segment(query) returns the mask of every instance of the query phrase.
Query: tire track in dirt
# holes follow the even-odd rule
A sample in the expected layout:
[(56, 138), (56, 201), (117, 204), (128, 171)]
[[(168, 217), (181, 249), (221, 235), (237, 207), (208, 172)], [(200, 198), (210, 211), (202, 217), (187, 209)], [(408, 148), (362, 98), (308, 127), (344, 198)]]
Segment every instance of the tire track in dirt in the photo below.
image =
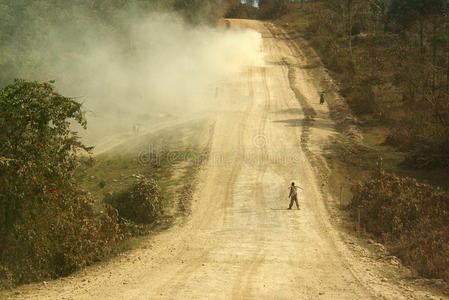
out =
[(223, 225), (228, 221), (228, 209), (233, 206), (233, 188), (238, 175), (240, 171), (242, 166), (238, 159), (239, 157), (244, 159), (245, 155), (245, 149), (243, 140), (244, 138), (244, 129), (248, 119), (250, 113), (253, 107), (254, 101), (254, 90), (251, 78), (252, 74), (251, 67), (248, 70), (248, 88), (250, 101), (247, 106), (244, 112), (242, 118), (237, 126), (238, 128), (238, 142), (239, 148), (238, 153), (230, 153), (231, 156), (236, 156), (237, 159), (233, 159), (231, 173), (229, 179), (226, 184), (225, 195), (225, 201), (223, 201), (224, 210)]
[[(311, 165), (316, 170), (315, 174), (323, 174), (323, 170), (327, 169), (323, 166), (322, 161), (318, 159), (316, 155), (310, 150), (309, 146), (310, 132), (314, 124), (314, 119), (317, 115), (315, 110), (309, 103), (306, 98), (297, 87), (297, 82), (296, 67), (289, 63), (286, 57), (283, 57), (282, 62), (288, 69), (288, 77), (290, 88), (294, 94), (302, 109), (304, 114), (304, 118), (302, 122), (302, 127), (300, 141), (301, 148), (308, 159)], [(363, 287), (372, 299), (387, 299), (382, 296), (376, 295), (375, 291), (360, 278), (355, 272), (345, 256), (339, 251), (335, 238), (330, 235), (327, 235), (327, 239), (329, 240), (336, 250), (336, 254), (340, 257), (340, 262), (351, 274), (361, 287)], [(278, 28), (281, 33), (282, 38), (289, 49), (292, 56), (298, 55), (304, 59), (300, 49), (296, 45), (291, 42), (289, 37), (282, 29)], [(324, 221), (326, 217), (321, 213), (321, 209), (314, 203), (314, 209), (318, 216), (317, 220), (319, 221), (321, 227), (327, 231), (331, 230), (331, 225)], [(272, 24), (266, 24), (266, 28), (270, 31), (274, 38), (279, 39)], [(327, 210), (330, 209), (322, 198), (324, 205)]]
[[(178, 282), (173, 290), (174, 291), (180, 290), (183, 285), (192, 274), (203, 266), (204, 259), (210, 255), (210, 253), (218, 249), (218, 244), (215, 247), (202, 251), (197, 260), (189, 263), (185, 265), (180, 269), (175, 272), (174, 276), (170, 277), (166, 282)], [(254, 103), (254, 89), (252, 79), (252, 69), (248, 69), (248, 88), (250, 101), (246, 105), (246, 109), (242, 112), (242, 116), (237, 126), (238, 145), (239, 153), (230, 153), (229, 155), (233, 156), (236, 155), (241, 157), (245, 157), (245, 149), (243, 141), (244, 139), (244, 128), (245, 128)], [(233, 205), (233, 190), (235, 182), (242, 167), (238, 159), (233, 159), (229, 180), (226, 182), (225, 187), (223, 206), (223, 224), (227, 223), (229, 214), (228, 211)], [(203, 220), (207, 221), (207, 217), (204, 213), (200, 220), (199, 224), (200, 228), (202, 224), (204, 224)], [(179, 257), (185, 256), (180, 253)]]
[[(262, 112), (255, 136), (251, 139), (256, 147), (254, 152), (250, 151), (249, 155), (256, 155), (256, 159), (246, 157), (244, 163), (256, 164), (256, 179), (254, 185), (254, 205), (257, 212), (258, 226), (262, 225), (266, 217), (266, 205), (263, 187), (263, 178), (267, 168), (268, 158), (269, 160), (266, 144), (268, 142), (266, 131), (267, 116), (270, 110), (270, 100), (271, 98), (267, 84), (266, 71), (264, 68), (256, 68), (258, 74), (262, 80), (262, 84), (265, 96)], [(265, 237), (263, 232), (258, 231), (256, 237), (256, 248), (252, 257), (243, 265), (234, 282), (233, 290), (232, 294), (234, 298), (241, 298), (251, 294), (251, 282), (259, 267), (264, 261), (266, 251), (262, 248)], [(257, 144), (256, 137), (262, 137), (262, 144)], [(254, 98), (254, 89), (251, 97)], [(251, 78), (251, 82), (255, 79)]]

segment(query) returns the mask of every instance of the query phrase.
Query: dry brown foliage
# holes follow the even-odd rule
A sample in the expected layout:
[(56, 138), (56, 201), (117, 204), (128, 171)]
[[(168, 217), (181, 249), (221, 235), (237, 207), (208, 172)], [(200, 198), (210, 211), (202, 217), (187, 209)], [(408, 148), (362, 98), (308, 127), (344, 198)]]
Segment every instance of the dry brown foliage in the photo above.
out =
[(18, 221), (14, 224), (13, 228), (5, 232), (2, 238), (2, 248), (0, 252), (0, 287), (10, 287), (20, 284), (67, 275), (73, 271), (109, 256), (116, 251), (117, 246), (124, 236), (120, 231), (118, 224), (118, 218), (115, 210), (94, 214), (92, 200), (83, 192), (74, 190), (66, 193), (62, 197), (46, 200), (42, 203), (30, 202), (27, 208), (23, 210)]
[[(351, 109), (357, 116), (378, 120), (389, 127), (390, 133), (387, 142), (409, 153), (407, 162), (412, 166), (418, 168), (449, 168), (449, 90), (449, 23), (445, 13), (439, 10), (422, 16), (421, 21), (402, 24), (402, 20), (388, 3), (380, 1), (374, 6), (372, 1), (358, 0), (350, 2), (324, 0), (300, 4), (291, 4), (289, 10), (292, 16), (283, 18), (291, 26), (291, 22), (300, 24), (300, 19), (307, 24), (296, 27), (319, 53), (326, 66), (340, 83), (341, 93), (346, 99)], [(351, 7), (347, 8), (347, 3), (352, 3)], [(382, 7), (375, 6), (382, 3)]]
[(360, 207), (361, 215), (361, 223), (367, 231), (386, 244), (392, 253), (402, 259), (403, 263), (413, 267), (418, 273), (425, 276), (442, 278), (449, 283), (449, 194), (426, 184), (419, 183), (415, 180), (407, 177), (403, 178), (386, 173), (379, 167), (373, 173), (369, 180), (356, 186), (354, 190), (354, 196), (352, 200), (353, 208)]
[(107, 202), (118, 211), (119, 216), (134, 223), (141, 224), (148, 224), (153, 222), (157, 217), (162, 215), (163, 212), (162, 199), (160, 188), (155, 180), (140, 175), (137, 182), (128, 190), (107, 199)]

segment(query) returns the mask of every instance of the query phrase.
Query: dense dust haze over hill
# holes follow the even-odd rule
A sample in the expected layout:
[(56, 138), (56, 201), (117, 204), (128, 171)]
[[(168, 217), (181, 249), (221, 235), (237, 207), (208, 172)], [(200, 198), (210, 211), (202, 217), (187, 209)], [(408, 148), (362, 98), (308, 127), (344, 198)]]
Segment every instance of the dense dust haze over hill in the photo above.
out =
[[(207, 110), (213, 105), (217, 82), (231, 72), (237, 72), (246, 64), (261, 64), (263, 60), (260, 53), (261, 37), (258, 32), (247, 29), (234, 29), (205, 25), (193, 25), (185, 23), (182, 17), (174, 13), (164, 12), (153, 12), (144, 16), (133, 16), (129, 13), (116, 17), (114, 27), (123, 30), (115, 30), (96, 24), (89, 26), (85, 24), (77, 30), (74, 24), (50, 26), (47, 38), (35, 44), (33, 50), (37, 56), (48, 62), (38, 70), (23, 75), (44, 80), (56, 79), (56, 85), (61, 93), (76, 98), (84, 104), (88, 121), (88, 128), (86, 132), (80, 132), (86, 139), (88, 143), (95, 143), (98, 137), (114, 134), (131, 132), (135, 123), (142, 127), (150, 126), (153, 120), (171, 116)], [(78, 15), (79, 20), (85, 19)]]

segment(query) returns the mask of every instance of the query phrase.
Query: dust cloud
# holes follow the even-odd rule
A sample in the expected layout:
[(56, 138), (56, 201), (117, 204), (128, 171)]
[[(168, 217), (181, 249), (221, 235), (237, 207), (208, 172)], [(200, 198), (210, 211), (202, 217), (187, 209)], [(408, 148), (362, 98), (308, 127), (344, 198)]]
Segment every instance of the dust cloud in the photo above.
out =
[[(99, 29), (67, 33), (61, 27), (50, 33), (50, 42), (47, 46), (51, 53), (66, 53), (62, 56), (53, 56), (46, 72), (51, 79), (56, 79), (56, 85), (61, 92), (68, 96), (74, 97), (83, 102), (88, 122), (88, 130), (80, 133), (88, 143), (94, 144), (105, 136), (130, 132), (137, 126), (148, 127), (164, 118), (174, 118), (209, 110), (214, 104), (216, 89), (216, 83), (232, 73), (241, 71), (244, 66), (252, 64), (262, 64), (263, 60), (260, 50), (262, 40), (260, 34), (250, 29), (233, 29), (200, 25), (194, 26), (185, 23), (180, 16), (172, 13), (153, 13), (144, 17), (136, 18), (118, 18), (114, 28), (124, 28), (122, 33)], [(72, 44), (75, 39), (81, 50), (72, 53), (66, 49), (68, 44)]]

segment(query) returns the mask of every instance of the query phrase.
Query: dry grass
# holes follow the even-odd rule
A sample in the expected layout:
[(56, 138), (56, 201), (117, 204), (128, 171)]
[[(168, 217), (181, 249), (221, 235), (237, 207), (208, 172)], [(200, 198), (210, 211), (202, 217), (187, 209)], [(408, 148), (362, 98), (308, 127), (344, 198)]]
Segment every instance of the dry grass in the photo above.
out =
[(442, 278), (449, 282), (449, 222), (449, 194), (435, 189), (430, 185), (419, 183), (414, 179), (406, 177), (400, 177), (386, 173), (378, 166), (367, 181), (358, 185), (354, 189), (354, 196), (351, 204), (354, 208), (361, 206), (361, 224), (379, 240), (386, 244), (393, 254), (399, 257), (406, 264), (411, 266), (422, 275), (432, 277)]

